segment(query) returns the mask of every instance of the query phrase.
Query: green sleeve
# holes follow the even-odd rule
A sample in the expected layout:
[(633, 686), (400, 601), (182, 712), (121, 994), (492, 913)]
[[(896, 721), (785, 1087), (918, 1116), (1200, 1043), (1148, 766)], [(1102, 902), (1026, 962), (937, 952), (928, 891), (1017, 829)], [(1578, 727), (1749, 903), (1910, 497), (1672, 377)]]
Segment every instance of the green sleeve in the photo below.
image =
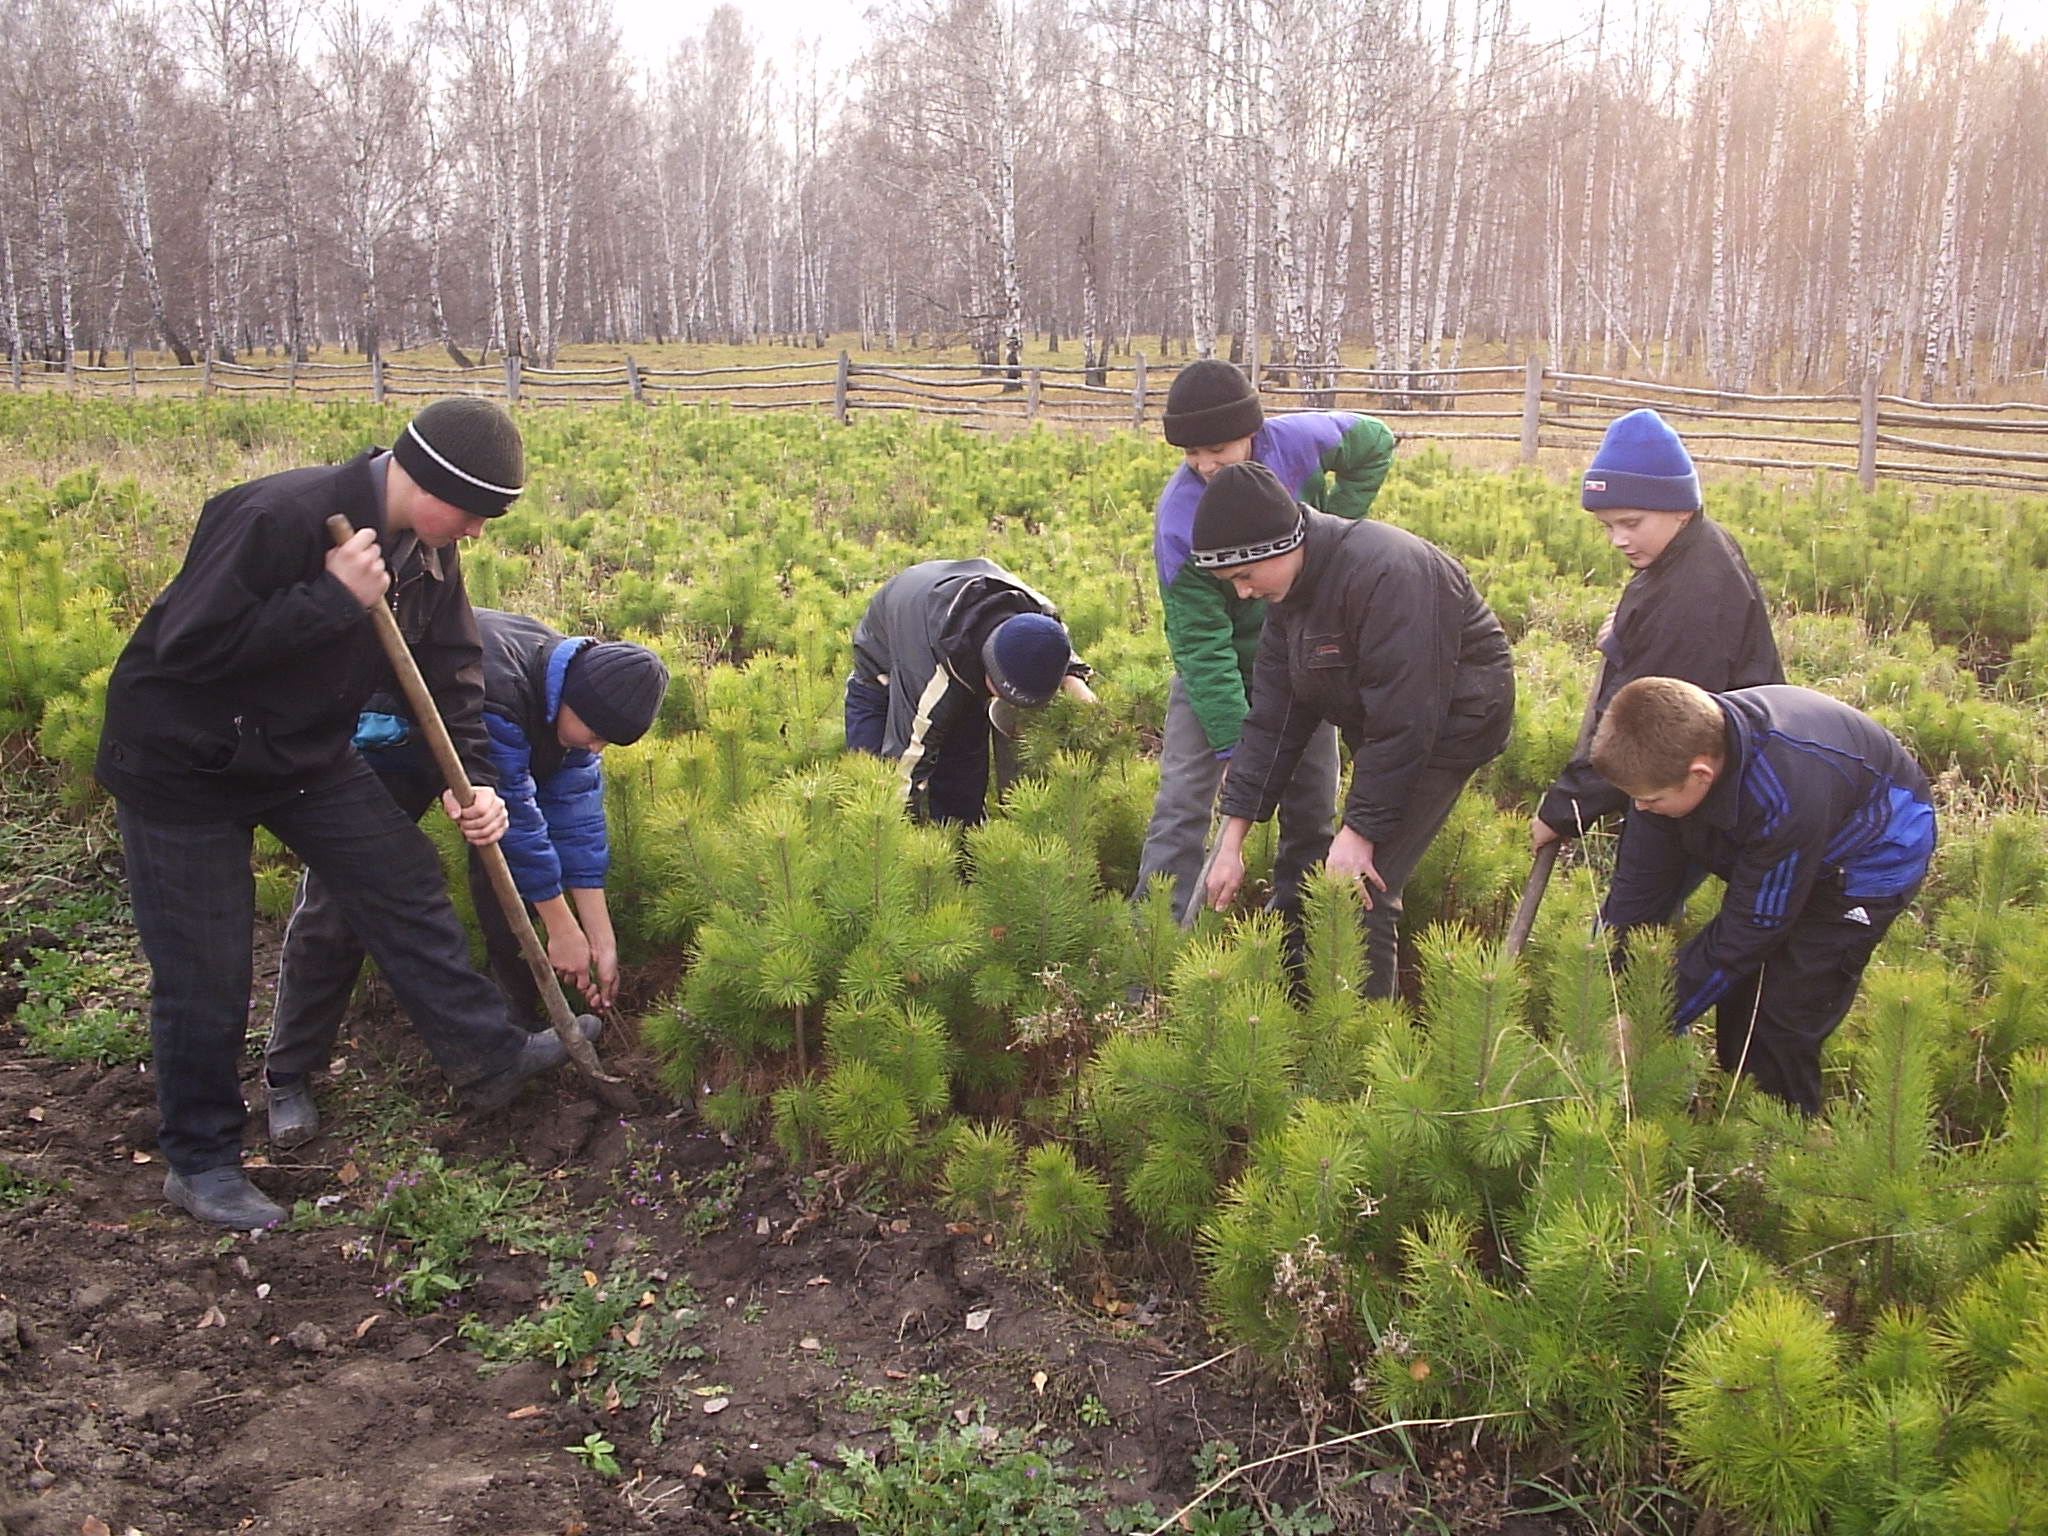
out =
[(1385, 424), (1372, 416), (1360, 416), (1332, 448), (1322, 454), (1320, 465), (1333, 479), (1321, 503), (1321, 509), (1331, 514), (1355, 520), (1367, 516), (1391, 466), (1397, 439)]
[(1244, 673), (1237, 645), (1232, 594), (1188, 561), (1161, 595), (1168, 648), (1193, 710), (1213, 751), (1235, 746), (1249, 707)]

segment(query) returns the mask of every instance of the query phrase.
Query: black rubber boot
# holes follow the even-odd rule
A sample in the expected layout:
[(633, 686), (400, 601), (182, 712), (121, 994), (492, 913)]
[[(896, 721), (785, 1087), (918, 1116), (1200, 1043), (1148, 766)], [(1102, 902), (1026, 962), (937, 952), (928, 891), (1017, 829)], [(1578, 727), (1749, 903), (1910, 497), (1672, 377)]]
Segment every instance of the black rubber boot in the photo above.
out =
[[(462, 1099), (469, 1109), (485, 1111), (500, 1109), (510, 1104), (529, 1079), (558, 1068), (568, 1060), (567, 1049), (555, 1031), (551, 1029), (528, 1035), (510, 1065), (464, 1090)], [(583, 1039), (595, 1042), (602, 1030), (601, 1020), (585, 1013), (576, 1019), (575, 1026)]]
[(300, 1075), (292, 1082), (282, 1085), (266, 1081), (269, 1140), (281, 1148), (295, 1148), (318, 1135), (320, 1123), (308, 1076)]
[(239, 1166), (227, 1166), (185, 1176), (173, 1171), (166, 1175), (163, 1191), (165, 1199), (203, 1222), (239, 1230), (255, 1230), (281, 1223), (288, 1214), (284, 1208), (263, 1194)]

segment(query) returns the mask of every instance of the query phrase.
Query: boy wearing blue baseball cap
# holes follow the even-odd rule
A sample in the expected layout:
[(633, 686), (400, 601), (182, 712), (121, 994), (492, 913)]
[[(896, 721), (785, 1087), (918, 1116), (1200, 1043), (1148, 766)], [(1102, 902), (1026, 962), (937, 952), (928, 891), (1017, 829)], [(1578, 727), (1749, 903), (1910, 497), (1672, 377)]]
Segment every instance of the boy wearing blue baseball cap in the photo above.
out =
[[(1582, 507), (1593, 514), (1634, 572), (1598, 643), (1606, 659), (1594, 707), (1598, 718), (1625, 684), (1645, 676), (1673, 676), (1712, 693), (1785, 682), (1766, 603), (1735, 539), (1705, 515), (1697, 471), (1681, 439), (1656, 411), (1640, 408), (1613, 421), (1581, 482)], [(1531, 823), (1532, 849), (1578, 836), (1601, 817), (1627, 810), (1628, 797), (1602, 778), (1582, 746), (1546, 792)]]
[(871, 601), (853, 637), (854, 664), (845, 689), (846, 746), (899, 762), (907, 801), (929, 820), (976, 825), (985, 814), (992, 730), (1008, 730), (1014, 708), (1040, 708), (1062, 691), (1092, 702), (1085, 680), (1090, 669), (1073, 654), (1069, 636), (1052, 603), (989, 560), (977, 559), (921, 561), (889, 579)]

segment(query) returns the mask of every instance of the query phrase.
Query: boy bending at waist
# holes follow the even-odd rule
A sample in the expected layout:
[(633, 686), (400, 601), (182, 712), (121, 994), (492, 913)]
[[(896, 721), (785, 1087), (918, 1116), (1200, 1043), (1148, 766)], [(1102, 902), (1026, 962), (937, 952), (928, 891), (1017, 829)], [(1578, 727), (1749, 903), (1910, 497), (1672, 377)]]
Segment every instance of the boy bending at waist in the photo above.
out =
[(1824, 695), (1795, 686), (1771, 685), (1713, 694), (1679, 679), (1647, 676), (1618, 692), (1595, 734), (1590, 760), (1599, 774), (1630, 798), (1633, 811), (1601, 920), (1619, 931), (1665, 919), (1688, 880), (1704, 869), (1727, 882), (1721, 911), (1677, 954), (1675, 1028), (1684, 1029), (1711, 1006), (1717, 1009), (1716, 1054), (1724, 1070), (1747, 1072), (1761, 1089), (1813, 1116), (1820, 1110), (1820, 1047), (1848, 1012), (1871, 954), (1923, 881), (1935, 845), (1936, 823), (1927, 778), (1901, 743), (1868, 715)]

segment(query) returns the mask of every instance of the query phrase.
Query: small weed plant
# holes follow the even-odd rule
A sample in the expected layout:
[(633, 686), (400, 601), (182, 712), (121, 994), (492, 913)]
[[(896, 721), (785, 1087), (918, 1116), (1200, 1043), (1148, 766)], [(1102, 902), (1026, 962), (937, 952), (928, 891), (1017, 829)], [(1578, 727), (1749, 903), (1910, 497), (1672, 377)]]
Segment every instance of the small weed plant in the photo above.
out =
[(420, 1152), (408, 1162), (370, 1171), (384, 1174), (382, 1185), (361, 1181), (372, 1192), (361, 1209), (322, 1211), (302, 1201), (293, 1214), (298, 1225), (360, 1225), (369, 1231), (369, 1249), (393, 1275), (384, 1289), (409, 1312), (436, 1310), (470, 1284), (474, 1248), (482, 1242), (517, 1251), (537, 1253), (564, 1261), (580, 1250), (581, 1232), (577, 1224), (542, 1208), (543, 1186), (522, 1165), (489, 1163), (451, 1170), (435, 1152)]
[(617, 1446), (597, 1431), (586, 1435), (581, 1443), (565, 1447), (566, 1451), (599, 1476), (614, 1479), (622, 1477), (622, 1469), (616, 1458)]
[(943, 1376), (928, 1372), (918, 1374), (904, 1382), (854, 1387), (845, 1394), (844, 1405), (849, 1413), (878, 1422), (903, 1422), (916, 1429), (934, 1423), (943, 1418), (954, 1397), (953, 1389)]
[(925, 1439), (900, 1419), (890, 1426), (892, 1444), (886, 1459), (865, 1451), (841, 1448), (843, 1464), (837, 1468), (798, 1458), (768, 1471), (768, 1490), (777, 1507), (747, 1514), (756, 1529), (791, 1536), (823, 1529), (845, 1530), (856, 1536), (974, 1536), (995, 1531), (1011, 1536), (1071, 1536), (1081, 1530), (1082, 1485), (1056, 1461), (1069, 1447), (1057, 1441), (1036, 1447), (1020, 1434), (979, 1423), (944, 1427)]
[(32, 1050), (57, 1062), (97, 1062), (108, 1067), (145, 1061), (151, 1048), (147, 1020), (134, 1008), (116, 1002), (140, 997), (146, 989), (145, 974), (135, 962), (105, 957), (90, 948), (31, 948), (31, 959), (22, 974), (23, 997), (14, 1016)]
[(20, 1171), (4, 1160), (0, 1160), (0, 1209), (7, 1209), (24, 1205), (41, 1195), (52, 1191), (55, 1187), (45, 1181)]
[(697, 1295), (685, 1280), (653, 1281), (628, 1268), (602, 1275), (565, 1265), (554, 1271), (539, 1309), (500, 1328), (467, 1318), (459, 1331), (490, 1367), (539, 1358), (570, 1372), (578, 1396), (590, 1396), (610, 1406), (632, 1409), (668, 1363), (702, 1357), (702, 1348), (687, 1342), (699, 1316)]

